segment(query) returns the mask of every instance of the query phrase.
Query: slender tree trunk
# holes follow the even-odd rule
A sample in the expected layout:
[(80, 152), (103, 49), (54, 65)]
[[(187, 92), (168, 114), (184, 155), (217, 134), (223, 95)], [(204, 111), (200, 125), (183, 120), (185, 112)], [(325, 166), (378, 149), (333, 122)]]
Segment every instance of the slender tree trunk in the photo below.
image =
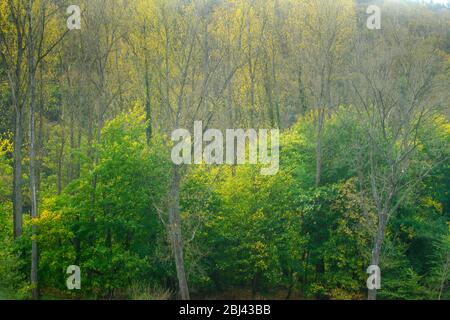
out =
[(294, 286), (296, 279), (296, 278), (293, 271), (291, 269), (287, 271), (290, 279), (290, 281), (287, 292), (285, 299), (286, 300), (290, 300)]
[(309, 260), (309, 252), (307, 251), (306, 250), (303, 256), (304, 263), (303, 264), (302, 284), (301, 290), (303, 298), (305, 296), (306, 292), (306, 287), (308, 282), (308, 278)]
[(58, 152), (57, 176), (57, 193), (59, 196), (62, 192), (63, 186), (63, 173), (62, 173), (64, 158), (64, 151), (66, 138), (65, 137), (65, 133), (64, 124), (61, 124), (61, 143)]
[(44, 133), (44, 128), (43, 124), (44, 118), (44, 91), (43, 68), (43, 64), (39, 64), (40, 76), (39, 80), (40, 84), (40, 89), (38, 109), (38, 121), (39, 125), (37, 130), (36, 157), (36, 185), (37, 193), (39, 194), (41, 187), (41, 182), (42, 160), (42, 155), (41, 153), (43, 149)]
[(15, 124), (14, 147), (13, 180), (13, 211), (14, 233), (14, 239), (16, 239), (22, 235), (23, 223), (22, 211), (23, 207), (22, 190), (22, 155), (23, 133), (23, 107), (21, 93), (21, 83), (22, 71), (21, 71), (24, 52), (23, 45), (23, 38), (20, 25), (16, 21), (17, 41), (17, 47), (18, 49), (15, 68), (14, 79), (10, 79), (15, 110)]
[(281, 122), (280, 115), (279, 102), (278, 91), (277, 82), (278, 84), (277, 77), (277, 73), (276, 54), (275, 45), (272, 39), (272, 76), (273, 96), (275, 110), (276, 122), (277, 128), (281, 128)]
[(189, 300), (190, 298), (186, 274), (184, 266), (183, 245), (179, 204), (180, 182), (181, 178), (179, 168), (175, 165), (172, 166), (172, 176), (169, 194), (169, 205), (168, 209), (169, 219), (169, 226), (170, 238), (174, 255), (177, 275), (179, 286), (180, 296), (182, 300)]
[(252, 279), (252, 300), (255, 300), (256, 298), (259, 282), (260, 277), (260, 273), (258, 270), (254, 275)]
[[(77, 150), (78, 152), (81, 148), (82, 131), (81, 124), (80, 124), (78, 128), (77, 146)], [(81, 163), (78, 157), (77, 156), (76, 163), (75, 177), (77, 180), (80, 176), (81, 172)]]
[(269, 77), (268, 62), (268, 57), (266, 53), (265, 60), (266, 60), (264, 66), (264, 87), (265, 89), (268, 102), (268, 110), (269, 120), (271, 128), (275, 128), (275, 123), (274, 104), (272, 94), (272, 89), (273, 83), (270, 83)]
[(306, 112), (307, 108), (306, 96), (305, 89), (302, 79), (302, 69), (301, 64), (298, 68), (298, 80), (297, 78), (298, 86), (298, 92), (299, 96), (298, 101), (299, 110), (302, 115)]
[(316, 172), (315, 181), (316, 187), (320, 186), (321, 181), (322, 169), (323, 147), (322, 149), (323, 138), (323, 134), (325, 115), (325, 111), (321, 106), (318, 112), (318, 121), (317, 132), (316, 153)]
[(151, 106), (151, 96), (150, 77), (148, 68), (148, 64), (147, 57), (145, 57), (145, 77), (146, 95), (145, 108), (147, 125), (146, 130), (146, 135), (147, 143), (149, 146), (151, 141), (152, 135), (152, 127)]
[[(386, 222), (386, 217), (385, 210), (379, 214), (379, 218), (378, 229), (375, 238), (373, 250), (372, 249), (371, 265), (374, 265), (379, 266), (381, 251), (382, 243), (384, 239)], [(377, 296), (377, 289), (368, 289), (368, 300), (376, 300)]]
[[(151, 140), (152, 136), (152, 128), (151, 105), (151, 81), (149, 71), (147, 43), (145, 43), (144, 48), (144, 54), (145, 82), (145, 90), (146, 95), (145, 106), (146, 118), (147, 124), (146, 133), (147, 145), (150, 145)], [(147, 22), (148, 21), (144, 20), (143, 30), (144, 36), (145, 41), (147, 41)]]
[(446, 261), (443, 268), (443, 274), (440, 283), (439, 287), (439, 291), (437, 299), (440, 300), (441, 300), (445, 287), (446, 283), (448, 280), (448, 275), (450, 264), (450, 252), (447, 252), (446, 259)]
[(68, 177), (70, 182), (74, 179), (75, 165), (75, 159), (74, 152), (76, 148), (75, 147), (75, 127), (74, 120), (75, 116), (74, 114), (75, 112), (73, 108), (71, 108), (70, 113), (69, 135), (70, 151), (70, 157), (69, 172)]
[(16, 239), (22, 235), (23, 222), (22, 211), (22, 193), (21, 189), (22, 181), (22, 149), (23, 139), (22, 116), (23, 116), (22, 107), (20, 106), (18, 101), (16, 101), (15, 127), (14, 144), (14, 161), (13, 168), (14, 172), (13, 187), (13, 210), (14, 232), (14, 238)]
[[(27, 9), (28, 27), (28, 68), (29, 76), (28, 74), (30, 94), (30, 121), (29, 125), (30, 147), (30, 163), (29, 167), (30, 171), (30, 175), (29, 180), (30, 180), (31, 202), (31, 218), (34, 219), (38, 217), (36, 182), (36, 171), (35, 164), (36, 160), (35, 129), (35, 106), (36, 98), (35, 91), (36, 81), (35, 77), (34, 54), (32, 24), (31, 12), (32, 4), (32, 0), (29, 0)], [(31, 277), (32, 293), (33, 299), (38, 299), (39, 295), (38, 284), (38, 247), (36, 238), (37, 232), (37, 226), (32, 222), (32, 250), (31, 273)]]
[(256, 110), (255, 101), (255, 84), (256, 76), (255, 71), (256, 65), (255, 67), (256, 62), (257, 61), (253, 62), (252, 57), (253, 52), (252, 49), (251, 36), (250, 19), (248, 16), (247, 21), (247, 25), (248, 47), (248, 54), (247, 61), (250, 80), (250, 127), (254, 129), (255, 119), (255, 114)]

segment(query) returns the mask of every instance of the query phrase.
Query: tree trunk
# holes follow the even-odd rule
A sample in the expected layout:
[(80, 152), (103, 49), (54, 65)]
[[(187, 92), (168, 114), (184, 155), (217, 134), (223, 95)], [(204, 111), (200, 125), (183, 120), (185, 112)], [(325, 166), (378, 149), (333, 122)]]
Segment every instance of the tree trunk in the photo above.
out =
[(181, 178), (179, 168), (175, 165), (172, 166), (172, 176), (169, 194), (169, 205), (168, 209), (169, 221), (169, 230), (175, 262), (181, 300), (188, 300), (190, 299), (188, 286), (184, 266), (183, 245), (179, 204), (180, 182)]
[(319, 187), (321, 182), (322, 168), (322, 163), (323, 151), (322, 147), (323, 139), (323, 134), (325, 115), (325, 111), (324, 109), (320, 107), (318, 111), (318, 123), (317, 132), (316, 153), (316, 170), (315, 181), (316, 187)]
[[(35, 164), (36, 160), (35, 129), (35, 100), (36, 102), (35, 89), (36, 81), (35, 77), (34, 54), (31, 11), (32, 0), (29, 0), (27, 9), (28, 27), (28, 69), (29, 75), (28, 75), (30, 95), (30, 121), (29, 125), (30, 153), (30, 166), (29, 164), (30, 173), (29, 182), (30, 180), (31, 202), (31, 218), (34, 219), (38, 217), (36, 182), (36, 173)], [(38, 249), (36, 237), (37, 233), (37, 227), (32, 221), (32, 250), (31, 273), (31, 277), (32, 293), (33, 299), (38, 299), (39, 295), (38, 286)]]
[[(146, 95), (145, 100), (145, 108), (147, 125), (146, 132), (147, 145), (150, 145), (151, 140), (152, 136), (152, 128), (151, 105), (151, 81), (150, 77), (149, 70), (147, 43), (146, 42), (144, 49), (144, 57), (145, 79), (145, 91)], [(144, 39), (147, 40), (147, 23), (144, 19), (143, 31), (144, 35)]]
[(41, 187), (41, 179), (42, 163), (43, 161), (41, 151), (43, 150), (44, 136), (44, 103), (44, 91), (43, 68), (43, 64), (40, 64), (39, 68), (40, 72), (40, 81), (39, 79), (40, 87), (40, 91), (38, 109), (38, 121), (39, 125), (37, 130), (36, 155), (36, 186), (37, 194), (39, 194)]
[(60, 147), (58, 151), (57, 176), (57, 194), (59, 195), (62, 193), (63, 185), (62, 169), (63, 165), (64, 156), (65, 138), (65, 134), (63, 125), (61, 125), (61, 143)]
[[(381, 251), (382, 243), (384, 239), (385, 230), (386, 222), (386, 215), (383, 211), (379, 216), (378, 230), (377, 231), (374, 244), (373, 251), (372, 249), (371, 265), (379, 266)], [(376, 300), (377, 296), (377, 289), (368, 289), (368, 300)]]
[(306, 95), (305, 90), (303, 83), (302, 76), (302, 69), (301, 64), (298, 68), (298, 77), (297, 81), (298, 87), (298, 96), (299, 94), (298, 101), (298, 109), (300, 113), (300, 114), (304, 115), (307, 109)]
[(23, 133), (22, 121), (23, 113), (23, 107), (20, 87), (22, 74), (21, 70), (24, 52), (23, 45), (23, 39), (20, 26), (16, 23), (17, 39), (17, 47), (18, 49), (14, 77), (10, 79), (15, 110), (15, 124), (14, 147), (13, 182), (13, 211), (14, 233), (14, 239), (16, 239), (22, 235), (23, 222), (22, 211), (23, 204), (22, 193), (22, 155)]
[(14, 239), (16, 239), (22, 235), (23, 218), (22, 215), (22, 193), (21, 189), (22, 179), (22, 149), (21, 151), (23, 140), (22, 115), (22, 107), (20, 106), (18, 101), (16, 101), (15, 127), (14, 144), (14, 161), (13, 168), (14, 172), (13, 187), (13, 210), (14, 232)]
[(150, 81), (150, 77), (148, 68), (148, 64), (147, 57), (145, 57), (145, 77), (146, 95), (145, 108), (147, 125), (146, 129), (146, 133), (147, 145), (150, 145), (151, 140), (152, 136), (152, 127), (151, 106), (151, 93)]
[(254, 275), (252, 279), (252, 300), (255, 300), (256, 298), (258, 287), (260, 275), (259, 271), (257, 271)]
[(448, 252), (447, 251), (446, 260), (446, 261), (443, 268), (443, 272), (442, 279), (441, 279), (439, 287), (438, 300), (441, 300), (443, 292), (444, 292), (445, 286), (448, 278), (448, 274), (450, 265), (450, 253)]

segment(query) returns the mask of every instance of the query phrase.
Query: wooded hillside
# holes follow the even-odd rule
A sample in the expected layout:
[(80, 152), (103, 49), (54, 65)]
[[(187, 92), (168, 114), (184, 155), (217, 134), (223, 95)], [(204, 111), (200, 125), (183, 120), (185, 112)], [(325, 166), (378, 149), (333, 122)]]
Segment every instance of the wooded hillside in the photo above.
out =
[[(450, 257), (449, 91), (450, 45), (450, 9), (444, 5), (427, 5), (404, 1), (289, 0), (1, 0), (0, 5), (0, 298), (147, 299), (231, 298), (324, 299), (449, 299)], [(261, 175), (261, 164), (177, 165), (171, 161), (171, 133), (180, 127), (193, 132), (194, 122), (201, 120), (205, 129), (280, 129), (278, 173), (274, 175)], [(67, 290), (67, 268), (72, 265), (81, 267), (81, 290)], [(368, 266), (381, 267), (381, 290), (367, 290)], [(367, 8), (373, 3), (380, 8), (381, 29), (369, 28)], [(80, 29), (76, 28), (77, 13), (70, 5), (80, 6)]]

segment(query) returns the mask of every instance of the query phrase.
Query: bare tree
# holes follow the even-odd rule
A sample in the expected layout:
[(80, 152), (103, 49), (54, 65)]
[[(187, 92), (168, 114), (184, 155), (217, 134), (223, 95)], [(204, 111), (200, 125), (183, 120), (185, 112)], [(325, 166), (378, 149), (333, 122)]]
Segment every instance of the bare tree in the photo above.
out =
[[(433, 167), (433, 161), (416, 161), (422, 130), (426, 124), (431, 122), (438, 109), (443, 106), (444, 100), (437, 100), (433, 92), (437, 89), (440, 61), (435, 44), (431, 41), (427, 41), (413, 30), (409, 29), (396, 19), (388, 19), (386, 14), (383, 21), (383, 30), (378, 33), (362, 32), (355, 42), (355, 57), (351, 82), (355, 95), (355, 104), (360, 125), (365, 133), (359, 141), (365, 151), (365, 159), (364, 174), (360, 174), (361, 183), (367, 187), (375, 204), (378, 220), (370, 264), (379, 267), (383, 244), (389, 220), (403, 202), (414, 190), (419, 182), (430, 173)], [(368, 299), (372, 300), (376, 299), (376, 289), (368, 291)]]
[(303, 64), (300, 72), (307, 74), (305, 83), (313, 104), (312, 109), (314, 113), (316, 125), (316, 164), (315, 183), (318, 187), (321, 183), (324, 150), (323, 139), (326, 119), (332, 112), (337, 102), (333, 97), (334, 89), (336, 85), (336, 77), (343, 62), (343, 51), (346, 47), (346, 43), (350, 38), (353, 28), (352, 1), (342, 0), (339, 1), (329, 0), (324, 1), (314, 0), (308, 2), (304, 5), (305, 15), (305, 31), (302, 37), (303, 44), (302, 55)]

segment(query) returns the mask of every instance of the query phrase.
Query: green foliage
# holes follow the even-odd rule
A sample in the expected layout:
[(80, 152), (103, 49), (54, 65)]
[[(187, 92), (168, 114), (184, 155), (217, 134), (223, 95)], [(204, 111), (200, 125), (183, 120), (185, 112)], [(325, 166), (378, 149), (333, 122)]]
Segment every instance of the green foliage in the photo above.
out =
[[(281, 136), (281, 157), (280, 172), (273, 176), (261, 176), (259, 166), (193, 166), (185, 168), (181, 186), (180, 204), (186, 268), (191, 291), (198, 296), (250, 288), (254, 297), (258, 293), (292, 295), (320, 299), (361, 299), (365, 297), (368, 265), (377, 221), (374, 204), (361, 191), (353, 160), (346, 154), (350, 148), (357, 148), (360, 127), (352, 127), (352, 113), (343, 106), (330, 121), (324, 136), (324, 150), (327, 159), (324, 164), (324, 184), (317, 189), (314, 185), (314, 142), (315, 131), (312, 118), (305, 116)], [(37, 238), (40, 250), (39, 277), (43, 295), (83, 298), (169, 299), (176, 291), (176, 276), (167, 234), (167, 193), (171, 163), (167, 138), (155, 135), (148, 146), (146, 138), (146, 120), (141, 108), (137, 106), (130, 111), (119, 115), (103, 127), (100, 141), (92, 146), (82, 145), (78, 157), (84, 159), (79, 178), (71, 181), (58, 196), (44, 184), (39, 218), (34, 221), (39, 229)], [(442, 163), (399, 207), (391, 222), (383, 248), (381, 299), (405, 299), (448, 298), (448, 206), (445, 191), (448, 166)], [(16, 241), (12, 241), (12, 227), (10, 193), (11, 160), (7, 156), (12, 150), (8, 139), (3, 139), (0, 150), (1, 196), (0, 215), (0, 286), (18, 293), (18, 297), (26, 297), (29, 291), (27, 274), (30, 267), (31, 228), (29, 219), (25, 219), (24, 236)], [(66, 289), (66, 268), (71, 264), (80, 265), (82, 273), (82, 291), (73, 293)], [(434, 153), (440, 152), (429, 135), (442, 133), (430, 130), (416, 159), (418, 163)], [(96, 159), (92, 167), (90, 157)], [(54, 178), (47, 176), (47, 182)]]
[(425, 299), (427, 296), (426, 288), (422, 284), (423, 278), (414, 270), (409, 261), (406, 252), (406, 245), (401, 243), (396, 243), (388, 239), (385, 244), (383, 258), (381, 262), (381, 290), (379, 290), (379, 297), (382, 299), (409, 300), (418, 300)]
[[(439, 299), (446, 300), (450, 299), (450, 292), (449, 288), (450, 278), (450, 232), (444, 235), (434, 243), (433, 253), (430, 257), (432, 262), (429, 274), (429, 281), (428, 286), (430, 290), (430, 294), (431, 298), (435, 299)], [(450, 230), (450, 224), (449, 227)]]
[[(326, 186), (302, 196), (300, 204), (303, 220), (302, 233), (307, 235), (306, 255), (304, 271), (304, 278), (310, 279), (305, 291), (315, 295), (320, 298), (343, 298), (358, 297), (364, 287), (364, 279), (366, 279), (365, 269), (370, 256), (370, 245), (374, 227), (375, 217), (372, 209), (368, 208), (366, 216), (362, 207), (361, 199), (355, 189), (355, 181), (350, 180), (342, 184)], [(324, 224), (330, 227), (323, 228)]]
[(168, 163), (164, 145), (156, 138), (150, 147), (146, 145), (145, 130), (145, 118), (138, 107), (131, 112), (120, 115), (106, 125), (102, 132), (102, 140), (95, 147), (99, 161), (90, 172), (71, 183), (59, 197), (46, 199), (38, 221), (41, 256), (40, 270), (44, 286), (54, 287), (64, 291), (66, 274), (65, 269), (72, 264), (79, 265), (82, 271), (84, 290), (97, 296), (104, 297), (119, 294), (132, 283), (147, 277), (147, 283), (155, 281), (164, 274), (162, 265), (154, 263), (153, 258), (163, 231), (160, 225), (155, 206), (162, 202), (167, 183)]
[(272, 177), (263, 177), (258, 174), (258, 169), (244, 166), (235, 168), (235, 172), (229, 167), (220, 169), (221, 178), (212, 187), (216, 197), (220, 198), (220, 205), (208, 215), (202, 232), (199, 237), (205, 249), (209, 248), (208, 262), (211, 267), (210, 276), (217, 288), (229, 285), (243, 286), (251, 284), (256, 288), (264, 284), (262, 288), (279, 284), (283, 274), (292, 273), (292, 261), (286, 259), (296, 259), (298, 255), (297, 249), (300, 245), (296, 232), (292, 232), (295, 227), (295, 216), (288, 211), (292, 194), (290, 177), (282, 174)]
[(11, 187), (12, 161), (8, 156), (12, 151), (12, 145), (8, 136), (4, 138), (0, 138), (0, 249), (0, 289), (7, 289), (11, 298), (22, 298), (27, 296), (27, 280), (23, 273), (25, 262), (24, 264), (23, 254), (20, 249), (19, 245), (13, 242), (13, 232), (11, 215), (12, 209), (12, 204), (10, 200)]

